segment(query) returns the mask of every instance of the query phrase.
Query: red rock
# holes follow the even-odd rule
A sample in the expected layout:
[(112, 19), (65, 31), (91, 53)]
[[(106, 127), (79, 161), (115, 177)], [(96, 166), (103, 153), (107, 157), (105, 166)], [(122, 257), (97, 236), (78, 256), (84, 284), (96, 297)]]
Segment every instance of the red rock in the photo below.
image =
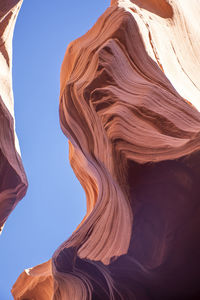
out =
[[(199, 162), (200, 138), (200, 114), (194, 106), (199, 107), (198, 97), (199, 93), (198, 82), (199, 57), (196, 41), (199, 41), (199, 36), (188, 17), (189, 13), (187, 1), (133, 1), (119, 0), (118, 4), (114, 1), (89, 32), (69, 45), (61, 69), (60, 120), (62, 130), (70, 141), (70, 163), (86, 194), (87, 200), (87, 212), (83, 221), (71, 237), (56, 250), (51, 261), (22, 274), (15, 284), (12, 291), (15, 299), (21, 300), (28, 297), (36, 299), (45, 293), (47, 299), (62, 299), (165, 300), (200, 299), (200, 245), (199, 238), (200, 228), (199, 179), (200, 166)], [(197, 16), (197, 1), (194, 0), (190, 15)]]
[(17, 137), (15, 131), (14, 109), (13, 102), (12, 79), (12, 42), (13, 32), (18, 12), (23, 1), (6, 0), (0, 1), (0, 63), (1, 67), (0, 72), (0, 163), (1, 161), (0, 172), (1, 181), (0, 186), (0, 232), (8, 216), (25, 194), (27, 187), (27, 181), (20, 155), (20, 151)]

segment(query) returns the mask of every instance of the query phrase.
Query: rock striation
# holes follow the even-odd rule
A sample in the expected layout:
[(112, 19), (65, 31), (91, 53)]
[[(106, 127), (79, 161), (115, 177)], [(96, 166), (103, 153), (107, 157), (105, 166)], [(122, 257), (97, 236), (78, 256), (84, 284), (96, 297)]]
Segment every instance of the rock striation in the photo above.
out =
[(199, 65), (198, 47), (200, 34), (197, 29), (199, 10), (198, 1), (176, 0), (138, 1), (120, 0), (111, 2), (111, 5), (86, 34), (69, 45), (61, 69), (60, 120), (62, 130), (69, 140), (70, 163), (86, 194), (87, 202), (86, 216), (71, 237), (58, 248), (50, 261), (34, 268), (26, 270), (21, 274), (12, 289), (14, 299), (54, 299), (137, 300), (196, 300), (200, 298), (200, 244), (199, 240), (200, 226), (200, 205), (199, 200), (200, 188), (198, 182), (200, 171), (200, 142), (199, 83), (198, 79)]
[(2, 231), (4, 223), (11, 212), (26, 193), (27, 185), (27, 181), (21, 159), (18, 141), (15, 131), (14, 109), (12, 85), (12, 41), (14, 28), (17, 16), (22, 3), (22, 1), (16, 0), (1, 0), (0, 5), (0, 83), (0, 176), (1, 180), (0, 185), (0, 232)]

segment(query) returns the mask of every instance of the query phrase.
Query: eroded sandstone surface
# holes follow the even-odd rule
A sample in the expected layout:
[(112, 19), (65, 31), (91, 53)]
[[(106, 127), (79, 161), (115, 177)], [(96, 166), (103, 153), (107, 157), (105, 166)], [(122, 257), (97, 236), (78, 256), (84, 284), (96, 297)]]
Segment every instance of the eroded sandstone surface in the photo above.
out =
[(86, 194), (87, 200), (87, 211), (84, 219), (72, 236), (56, 250), (51, 260), (41, 265), (24, 271), (13, 286), (12, 292), (14, 299), (77, 300), (81, 299), (144, 300), (200, 300), (200, 240), (200, 204), (199, 200), (200, 146), (199, 57), (199, 43), (198, 18), (200, 14), (198, 1), (177, 0), (139, 1), (120, 0), (111, 2), (111, 5), (86, 34), (69, 45), (61, 69), (60, 116), (61, 128), (69, 141), (70, 163)]
[(0, 186), (0, 231), (2, 231), (3, 226), (8, 216), (25, 194), (27, 187), (27, 181), (21, 159), (18, 141), (15, 131), (14, 109), (12, 85), (12, 41), (14, 28), (17, 16), (22, 3), (22, 1), (12, 0), (1, 0), (0, 3), (0, 179), (1, 177)]

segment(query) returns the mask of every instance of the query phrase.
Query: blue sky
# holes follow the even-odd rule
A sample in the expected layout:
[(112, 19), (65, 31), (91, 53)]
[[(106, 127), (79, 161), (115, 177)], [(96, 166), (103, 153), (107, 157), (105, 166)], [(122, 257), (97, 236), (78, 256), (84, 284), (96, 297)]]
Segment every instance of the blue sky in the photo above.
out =
[(94, 23), (110, 4), (109, 0), (93, 0), (78, 1), (62, 0), (58, 1), (24, 0), (15, 28), (13, 46), (13, 82), (15, 105), (16, 128), (21, 148), (23, 162), (29, 183), (27, 195), (18, 205), (8, 219), (0, 239), (0, 300), (8, 300), (13, 299), (9, 291), (20, 273), (26, 268), (34, 266), (49, 259), (57, 247), (70, 236), (72, 232), (83, 218), (86, 209), (84, 193), (68, 162), (68, 145), (66, 137), (62, 134), (59, 124), (58, 108), (59, 92), (59, 80), (60, 68), (67, 45), (73, 40), (84, 34)]

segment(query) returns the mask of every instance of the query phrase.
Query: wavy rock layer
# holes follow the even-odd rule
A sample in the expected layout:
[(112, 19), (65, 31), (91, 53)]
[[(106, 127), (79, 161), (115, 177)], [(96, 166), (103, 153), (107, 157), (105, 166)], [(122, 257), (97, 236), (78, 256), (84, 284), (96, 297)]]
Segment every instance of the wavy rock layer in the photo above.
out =
[[(69, 45), (61, 68), (60, 120), (62, 129), (70, 141), (70, 159), (71, 165), (87, 196), (87, 212), (85, 218), (71, 237), (58, 248), (49, 262), (24, 272), (15, 283), (12, 292), (15, 299), (43, 299), (43, 294), (48, 299), (107, 299), (120, 300), (200, 299), (200, 247), (199, 236), (200, 220), (199, 187), (198, 180), (200, 169), (199, 157), (200, 153), (200, 114), (193, 105), (198, 106), (198, 82), (196, 77), (199, 58), (197, 48), (198, 35), (189, 21), (188, 1), (121, 1), (114, 1), (89, 32)], [(198, 2), (193, 0), (194, 8)], [(192, 8), (191, 15), (197, 11)]]
[(22, 1), (10, 0), (4, 0), (0, 2), (0, 67), (1, 65), (0, 74), (0, 176), (1, 180), (0, 185), (0, 231), (1, 231), (6, 220), (9, 215), (19, 201), (25, 194), (27, 187), (27, 182), (26, 177), (21, 160), (18, 142), (15, 132), (14, 110), (12, 86), (12, 39), (16, 18), (22, 3)]

